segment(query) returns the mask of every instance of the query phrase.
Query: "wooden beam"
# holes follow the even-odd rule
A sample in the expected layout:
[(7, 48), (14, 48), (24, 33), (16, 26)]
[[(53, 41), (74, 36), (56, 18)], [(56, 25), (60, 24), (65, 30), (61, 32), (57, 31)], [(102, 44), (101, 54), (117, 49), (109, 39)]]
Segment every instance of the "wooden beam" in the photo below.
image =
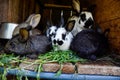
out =
[(66, 9), (71, 10), (72, 8), (72, 6), (59, 5), (53, 4), (45, 4), (45, 6), (44, 4), (45, 8), (53, 8)]

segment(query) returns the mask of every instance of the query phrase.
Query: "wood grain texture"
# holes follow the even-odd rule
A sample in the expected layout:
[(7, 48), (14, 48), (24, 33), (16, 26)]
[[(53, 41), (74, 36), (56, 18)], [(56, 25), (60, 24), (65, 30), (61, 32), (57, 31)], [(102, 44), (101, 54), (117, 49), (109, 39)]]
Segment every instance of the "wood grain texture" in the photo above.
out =
[(37, 13), (34, 11), (37, 11), (38, 14), (39, 12), (38, 13), (39, 9), (38, 7), (41, 7), (38, 5), (36, 10), (36, 4), (38, 4), (34, 1), (36, 0), (0, 0), (0, 22), (7, 22), (20, 23), (26, 20), (26, 19), (30, 14), (35, 13)]
[(98, 65), (90, 64), (92, 65), (88, 64), (77, 64), (78, 72), (78, 74), (93, 74), (106, 75), (120, 75), (120, 67), (113, 66), (105, 65)]
[(116, 52), (120, 54), (120, 35), (119, 37), (120, 31), (120, 19), (115, 19), (117, 20), (114, 20), (100, 24), (101, 28), (102, 26), (103, 31), (108, 28), (110, 29), (110, 31), (108, 35), (109, 40), (110, 44), (110, 47), (115, 50), (118, 51)]
[(104, 22), (116, 19), (120, 18), (120, 14), (119, 16), (120, 12), (120, 0), (95, 0), (91, 1), (89, 0), (89, 2), (92, 6), (92, 4), (96, 4), (95, 13), (94, 17), (95, 19), (98, 23), (103, 23), (101, 22), (105, 23)]
[(0, 0), (0, 22), (4, 22), (8, 21), (8, 14), (7, 16), (8, 12), (8, 0)]
[(120, 0), (94, 0), (92, 1), (88, 0), (91, 5), (94, 4), (96, 5), (96, 7), (94, 11), (94, 16), (95, 22), (99, 24), (103, 30), (103, 31), (108, 28), (110, 29), (109, 37), (110, 47), (115, 49), (120, 55), (120, 35), (119, 37), (120, 31)]

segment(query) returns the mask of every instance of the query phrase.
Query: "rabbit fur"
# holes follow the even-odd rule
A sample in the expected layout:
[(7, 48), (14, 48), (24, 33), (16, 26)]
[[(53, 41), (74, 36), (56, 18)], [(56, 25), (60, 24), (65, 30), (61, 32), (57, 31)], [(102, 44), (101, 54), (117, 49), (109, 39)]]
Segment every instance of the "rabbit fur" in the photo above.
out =
[(71, 32), (67, 32), (65, 28), (63, 27), (59, 27), (61, 28), (58, 28), (55, 35), (52, 39), (52, 44), (56, 51), (59, 50), (63, 50), (64, 51), (69, 50), (70, 45), (73, 38), (73, 34), (72, 36)]
[(105, 37), (105, 33), (100, 33), (92, 29), (86, 29), (88, 30), (83, 30), (76, 35), (71, 43), (70, 49), (74, 51), (81, 57), (92, 60), (96, 60), (97, 58), (98, 57), (99, 57), (106, 54), (109, 48), (108, 40), (106, 36)]
[[(50, 29), (54, 28), (53, 32), (51, 33), (55, 33), (54, 34), (51, 39), (52, 43), (52, 45), (55, 51), (60, 50), (64, 50), (62, 51), (69, 50), (70, 45), (73, 38), (73, 34), (72, 36), (71, 32), (67, 31), (64, 26), (64, 20), (63, 16), (63, 12), (62, 10), (61, 15), (60, 26), (56, 28), (57, 27), (52, 26), (51, 28), (50, 26)], [(51, 31), (52, 31), (52, 30), (51, 29)]]
[[(32, 14), (33, 19), (32, 17), (30, 20), (31, 21), (26, 24), (26, 22), (21, 24), (20, 23), (20, 27), (18, 24), (19, 29), (18, 27), (19, 31), (17, 32), (18, 31), (14, 31), (18, 33), (14, 35), (13, 38), (8, 41), (4, 49), (6, 53), (13, 53), (19, 55), (26, 55), (31, 58), (37, 58), (37, 55), (40, 54), (45, 53), (50, 50), (52, 46), (51, 47), (51, 43), (48, 38), (44, 35), (40, 34), (36, 34), (36, 31), (31, 30), (35, 28), (34, 27), (38, 26), (36, 24), (41, 20), (37, 18), (39, 17), (39, 18), (41, 17), (37, 15), (39, 14), (34, 14), (34, 17)], [(37, 22), (34, 22), (34, 20), (35, 18), (36, 19), (35, 21)], [(30, 28), (29, 28), (30, 26), (29, 25), (33, 26)], [(24, 23), (25, 25), (25, 26), (23, 25)], [(39, 33), (38, 31), (37, 33)]]

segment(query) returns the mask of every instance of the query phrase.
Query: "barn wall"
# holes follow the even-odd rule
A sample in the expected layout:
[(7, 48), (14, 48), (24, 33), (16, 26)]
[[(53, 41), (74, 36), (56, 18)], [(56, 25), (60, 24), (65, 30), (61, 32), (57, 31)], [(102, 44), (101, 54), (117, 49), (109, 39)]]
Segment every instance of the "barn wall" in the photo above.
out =
[(96, 4), (96, 7), (94, 13), (95, 13), (94, 16), (96, 22), (99, 23), (103, 30), (108, 29), (106, 28), (110, 28), (109, 39), (111, 45), (111, 49), (112, 48), (118, 51), (119, 55), (120, 53), (120, 35), (119, 37), (120, 31), (120, 0), (91, 0), (93, 1), (89, 0), (89, 3), (92, 4)]
[(39, 11), (38, 4), (34, 1), (36, 0), (0, 0), (0, 22), (12, 22), (16, 23), (23, 22), (30, 14), (35, 13), (39, 13)]

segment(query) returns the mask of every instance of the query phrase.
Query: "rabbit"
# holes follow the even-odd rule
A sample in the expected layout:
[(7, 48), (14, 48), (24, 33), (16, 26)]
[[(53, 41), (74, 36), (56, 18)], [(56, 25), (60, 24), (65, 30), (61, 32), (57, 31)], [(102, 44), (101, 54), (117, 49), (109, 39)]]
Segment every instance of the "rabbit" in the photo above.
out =
[(53, 48), (54, 46), (55, 51), (61, 50), (64, 51), (69, 50), (70, 45), (73, 38), (73, 34), (72, 36), (71, 32), (67, 32), (65, 28), (63, 27), (59, 27), (61, 28), (58, 28), (56, 32), (55, 37), (53, 37), (52, 42)]
[(68, 27), (69, 26), (66, 26), (66, 30), (68, 31), (72, 31), (71, 32), (73, 35), (74, 36), (79, 32), (86, 29), (90, 29), (93, 28), (94, 24), (94, 20), (91, 12), (87, 11), (81, 11), (80, 7), (80, 3), (79, 0), (73, 0), (72, 4), (73, 3), (72, 5), (76, 13), (76, 15), (71, 16), (68, 18), (67, 25), (72, 25)]
[(46, 36), (49, 38), (50, 42), (55, 35), (57, 30), (57, 26), (52, 25), (48, 25), (48, 29), (46, 31)]
[(47, 22), (47, 25), (46, 36), (49, 38), (50, 42), (55, 35), (57, 28), (57, 26), (55, 25), (53, 25), (52, 18), (52, 8), (50, 11), (50, 17)]
[(63, 13), (62, 11), (61, 16), (60, 27), (58, 27), (55, 34), (52, 39), (52, 46), (53, 46), (55, 51), (61, 50), (64, 51), (69, 50), (70, 45), (73, 38), (73, 34), (72, 36), (71, 32), (69, 32), (65, 29), (64, 24)]
[[(18, 25), (14, 30), (12, 36), (14, 36), (18, 34), (19, 34), (20, 27), (21, 28), (27, 28), (31, 30), (31, 29), (35, 29), (36, 30), (35, 28), (38, 24), (40, 22), (41, 16), (40, 14), (31, 14), (27, 19), (26, 21)], [(41, 32), (37, 30), (38, 31), (34, 31), (34, 34), (38, 34), (41, 33)], [(34, 30), (30, 31), (30, 36), (33, 32), (32, 31)]]
[[(4, 51), (7, 53), (13, 53), (19, 55), (25, 55), (29, 57), (30, 58), (37, 58), (37, 55), (44, 53), (45, 53), (50, 50), (51, 50), (52, 45), (51, 44), (51, 43), (48, 38), (44, 35), (43, 34), (39, 34), (33, 33), (37, 30), (34, 31), (33, 29), (34, 29), (33, 27), (37, 26), (36, 23), (37, 23), (41, 20), (36, 17), (39, 17), (40, 19), (40, 16), (35, 16), (39, 14), (35, 14), (35, 15), (31, 17), (34, 17), (29, 20), (31, 21), (26, 24), (26, 22), (24, 23), (22, 23), (23, 26), (22, 27), (20, 23), (18, 26), (19, 32), (16, 32), (18, 33), (14, 36), (13, 37), (13, 38), (9, 40), (5, 46)], [(32, 27), (31, 29), (29, 25), (33, 26)], [(24, 24), (26, 25), (24, 26), (23, 24)], [(38, 20), (35, 20), (36, 19)]]
[(92, 29), (86, 29), (88, 30), (83, 30), (76, 35), (72, 41), (70, 47), (70, 49), (76, 52), (78, 56), (79, 56), (86, 59), (92, 60), (96, 60), (98, 56), (99, 57), (100, 57), (106, 54), (109, 49), (109, 44), (108, 39), (106, 35), (109, 31), (109, 29), (107, 29), (103, 32), (105, 33), (98, 32), (101, 30), (96, 30), (96, 31)]

